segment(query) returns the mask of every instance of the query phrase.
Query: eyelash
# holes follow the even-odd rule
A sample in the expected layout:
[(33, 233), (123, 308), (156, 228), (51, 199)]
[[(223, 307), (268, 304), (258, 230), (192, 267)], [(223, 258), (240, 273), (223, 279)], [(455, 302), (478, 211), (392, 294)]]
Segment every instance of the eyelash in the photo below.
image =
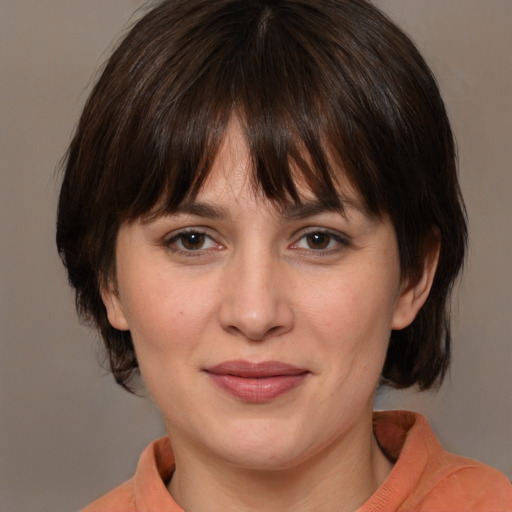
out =
[[(309, 252), (316, 256), (320, 256), (330, 254), (335, 254), (348, 247), (351, 245), (349, 238), (344, 235), (326, 229), (312, 228), (304, 232), (303, 232), (298, 240), (291, 245), (292, 248)], [(320, 235), (329, 237), (328, 244), (329, 246), (333, 241), (337, 244), (335, 247), (319, 249), (307, 248), (303, 248), (297, 247), (302, 240), (306, 240), (308, 236), (313, 236), (315, 235)]]
[[(342, 249), (350, 246), (350, 241), (346, 236), (324, 229), (313, 228), (301, 234), (297, 241), (290, 245), (291, 249), (307, 252), (316, 256), (331, 254), (335, 254), (341, 251)], [(205, 231), (194, 228), (180, 231), (164, 241), (163, 245), (175, 254), (182, 255), (188, 257), (195, 257), (203, 255), (213, 249), (220, 249), (224, 247), (219, 243)], [(308, 236), (316, 236), (318, 235), (328, 237), (327, 246), (334, 241), (337, 245), (334, 247), (318, 249), (310, 248), (303, 248), (299, 247), (300, 242), (307, 239)], [(176, 246), (176, 242), (182, 241), (188, 235), (203, 237), (203, 245), (205, 239), (210, 240), (212, 247), (192, 249), (181, 248)]]
[(205, 231), (191, 228), (191, 229), (182, 230), (163, 241), (163, 245), (172, 252), (176, 254), (188, 257), (196, 257), (204, 254), (204, 252), (214, 248), (214, 247), (191, 249), (181, 248), (175, 245), (180, 241), (183, 245), (183, 239), (188, 235), (194, 235), (199, 237), (203, 237), (204, 240), (209, 239), (216, 249), (222, 248), (222, 245), (217, 242)]

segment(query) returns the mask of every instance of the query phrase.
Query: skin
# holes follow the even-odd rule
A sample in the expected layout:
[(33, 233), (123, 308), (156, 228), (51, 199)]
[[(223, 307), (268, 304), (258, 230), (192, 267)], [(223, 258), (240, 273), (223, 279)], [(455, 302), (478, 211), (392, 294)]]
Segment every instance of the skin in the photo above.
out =
[[(168, 487), (174, 499), (188, 512), (264, 510), (269, 511), (354, 510), (361, 506), (387, 477), (392, 466), (373, 439), (371, 420), (374, 394), (379, 381), (391, 330), (408, 326), (427, 297), (436, 267), (436, 254), (426, 258), (423, 276), (413, 284), (402, 282), (395, 231), (389, 220), (370, 219), (364, 212), (354, 191), (347, 187), (339, 191), (345, 201), (345, 214), (314, 208), (298, 211), (274, 206), (253, 188), (250, 179), (250, 161), (247, 147), (237, 123), (231, 124), (207, 182), (194, 203), (174, 215), (123, 225), (118, 233), (116, 283), (102, 293), (110, 321), (115, 328), (131, 331), (142, 375), (150, 392), (162, 412), (175, 454), (176, 470)], [(308, 375), (296, 388), (264, 403), (250, 403), (231, 396), (214, 383), (205, 369), (225, 361), (239, 359), (253, 362), (280, 361), (305, 369)], [(301, 191), (306, 204), (316, 199), (306, 190)]]

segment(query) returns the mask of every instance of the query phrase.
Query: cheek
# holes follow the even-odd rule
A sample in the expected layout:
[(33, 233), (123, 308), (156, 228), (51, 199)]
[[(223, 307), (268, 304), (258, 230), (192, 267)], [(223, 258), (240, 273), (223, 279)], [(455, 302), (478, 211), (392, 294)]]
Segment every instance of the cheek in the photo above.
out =
[(127, 317), (141, 374), (149, 392), (162, 410), (170, 410), (173, 405), (180, 404), (179, 409), (184, 412), (189, 406), (186, 401), (182, 404), (182, 383), (186, 382), (198, 361), (197, 353), (204, 353), (204, 345), (200, 342), (210, 330), (209, 324), (214, 316), (214, 293), (209, 291), (207, 286), (201, 287), (193, 286), (183, 278), (158, 276), (151, 279), (143, 279), (131, 284), (131, 289), (127, 290)]
[(192, 348), (199, 338), (206, 324), (211, 318), (215, 307), (214, 300), (215, 295), (206, 284), (200, 287), (186, 279), (175, 276), (165, 276), (155, 273), (130, 283), (130, 289), (126, 290), (126, 315), (137, 353), (142, 356), (147, 353), (155, 352), (161, 357), (176, 351), (188, 348)]
[(310, 333), (322, 341), (323, 348), (327, 353), (327, 364), (338, 366), (338, 374), (341, 379), (343, 375), (363, 372), (380, 373), (387, 349), (391, 328), (395, 298), (395, 287), (393, 282), (370, 276), (366, 279), (358, 278), (357, 273), (353, 272), (337, 279), (326, 281), (321, 288), (315, 288), (313, 293), (300, 293), (305, 299), (302, 306), (305, 321), (314, 332)]
[(354, 336), (358, 333), (381, 332), (390, 331), (394, 307), (394, 294), (372, 281), (366, 286), (359, 281), (353, 283), (348, 280), (338, 282), (332, 281), (315, 293), (303, 294), (306, 299), (302, 307), (311, 322), (315, 324), (317, 328), (339, 333), (339, 335)]

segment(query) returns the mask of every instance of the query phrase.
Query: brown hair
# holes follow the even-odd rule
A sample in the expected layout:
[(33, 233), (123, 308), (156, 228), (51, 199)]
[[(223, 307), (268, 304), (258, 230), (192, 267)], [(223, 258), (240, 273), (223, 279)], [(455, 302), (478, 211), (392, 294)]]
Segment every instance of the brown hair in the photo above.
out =
[(402, 277), (412, 279), (419, 273), (434, 230), (442, 239), (439, 263), (431, 293), (413, 323), (402, 331), (393, 331), (382, 377), (383, 383), (400, 388), (417, 384), (422, 390), (441, 382), (448, 365), (450, 353), (449, 293), (464, 260), (466, 237), (465, 212), (457, 180), (454, 142), (442, 99), (430, 70), (410, 39), (371, 4), (363, 0), (169, 0), (157, 4), (134, 26), (109, 59), (86, 104), (68, 152), (58, 210), (57, 245), (76, 295), (77, 308), (82, 318), (93, 322), (101, 332), (116, 381), (129, 389), (129, 380), (138, 367), (130, 333), (117, 330), (109, 324), (100, 293), (101, 287), (115, 276), (115, 244), (119, 227), (159, 207), (162, 212), (171, 212), (185, 199), (196, 195), (208, 174), (230, 117), (235, 113), (242, 122), (253, 162), (254, 183), (273, 201), (300, 201), (295, 185), (298, 175), (326, 205), (341, 207), (335, 185), (341, 170), (360, 194), (370, 215), (388, 215), (397, 231)]

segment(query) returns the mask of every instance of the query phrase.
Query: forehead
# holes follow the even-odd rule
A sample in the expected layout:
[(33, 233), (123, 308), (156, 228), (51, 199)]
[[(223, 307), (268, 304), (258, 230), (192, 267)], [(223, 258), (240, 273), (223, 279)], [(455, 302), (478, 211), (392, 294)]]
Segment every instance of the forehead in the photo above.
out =
[[(298, 132), (288, 127), (271, 137), (258, 131), (258, 127), (238, 111), (232, 110), (224, 123), (214, 131), (215, 143), (196, 147), (195, 157), (186, 164), (156, 171), (157, 182), (153, 182), (152, 189), (156, 192), (153, 202), (120, 220), (129, 224), (135, 221), (149, 222), (158, 217), (183, 213), (209, 218), (229, 217), (233, 215), (236, 206), (239, 213), (250, 214), (251, 208), (256, 213), (266, 212), (283, 220), (302, 219), (325, 212), (337, 212), (348, 220), (354, 214), (372, 222), (378, 222), (386, 218), (386, 211), (369, 207), (366, 194), (361, 193), (352, 173), (347, 172), (339, 152), (331, 148), (332, 143), (321, 133), (312, 141), (303, 140)], [(173, 162), (188, 162), (178, 156)], [(163, 182), (157, 179), (164, 176)]]
[[(167, 213), (180, 213), (209, 218), (223, 218), (231, 216), (231, 210), (265, 210), (286, 220), (291, 220), (309, 217), (329, 211), (334, 211), (346, 216), (355, 212), (374, 220), (375, 216), (370, 214), (365, 206), (364, 202), (346, 177), (341, 166), (336, 167), (336, 183), (333, 188), (338, 200), (335, 204), (327, 198), (317, 195), (307, 183), (299, 169), (292, 168), (296, 198), (289, 193), (277, 198), (269, 198), (254, 171), (254, 163), (241, 123), (234, 119), (229, 124), (209, 172), (196, 194), (188, 194), (180, 204), (171, 211), (160, 209), (154, 214)], [(303, 160), (309, 160), (306, 154)], [(148, 220), (154, 216), (150, 214)]]
[[(249, 197), (264, 204), (287, 218), (310, 216), (322, 211), (336, 210), (343, 214), (346, 209), (358, 210), (366, 216), (374, 218), (368, 211), (361, 196), (351, 184), (345, 173), (341, 164), (330, 162), (333, 172), (331, 176), (333, 182), (331, 188), (339, 200), (335, 203), (324, 196), (319, 196), (305, 178), (298, 166), (291, 164), (291, 170), (294, 187), (298, 195), (294, 197), (289, 192), (278, 198), (268, 197), (254, 169), (255, 162), (250, 150), (242, 124), (234, 115), (228, 124), (223, 138), (208, 174), (196, 194), (190, 195), (180, 205), (180, 211), (187, 211), (208, 216), (218, 216), (222, 214), (223, 208), (219, 206), (228, 202), (241, 203)], [(308, 154), (304, 153), (301, 158), (309, 167), (313, 165)]]

